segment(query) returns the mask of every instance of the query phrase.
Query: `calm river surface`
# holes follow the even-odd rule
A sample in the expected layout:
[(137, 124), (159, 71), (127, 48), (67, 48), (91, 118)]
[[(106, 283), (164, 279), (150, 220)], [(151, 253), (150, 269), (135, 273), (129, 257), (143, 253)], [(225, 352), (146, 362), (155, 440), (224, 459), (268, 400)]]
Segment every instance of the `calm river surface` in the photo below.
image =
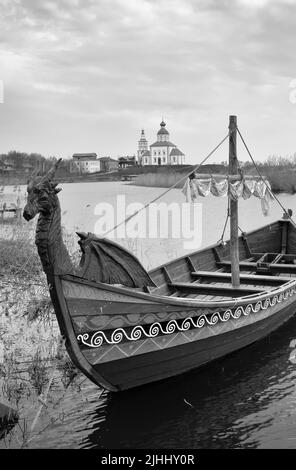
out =
[[(53, 424), (32, 441), (32, 447), (63, 448), (193, 448), (296, 448), (296, 365), (288, 360), (291, 353), (290, 341), (296, 337), (296, 317), (268, 337), (253, 345), (205, 368), (167, 381), (136, 390), (117, 394), (103, 393), (88, 380), (84, 380), (79, 391), (74, 388), (68, 391), (62, 406), (62, 419)], [(102, 201), (116, 205), (116, 195), (126, 195), (127, 203), (134, 202), (146, 203), (164, 190), (159, 188), (138, 187), (122, 183), (87, 183), (83, 184), (64, 184), (60, 197), (63, 215), (63, 222), (69, 230), (93, 231), (99, 216), (94, 213), (94, 207)], [(139, 256), (146, 267), (150, 268), (186, 252), (182, 239), (141, 240), (129, 241), (128, 245)], [(224, 198), (202, 198), (202, 215), (195, 230), (202, 230), (201, 247), (216, 242), (220, 237), (225, 219), (227, 202)], [(258, 198), (240, 202), (240, 227), (247, 231), (268, 223), (282, 216), (282, 211), (274, 201), (270, 217), (263, 217)], [(292, 209), (296, 218), (296, 196), (282, 195), (278, 197), (285, 207)], [(162, 200), (166, 202), (185, 202), (181, 190), (173, 190)]]

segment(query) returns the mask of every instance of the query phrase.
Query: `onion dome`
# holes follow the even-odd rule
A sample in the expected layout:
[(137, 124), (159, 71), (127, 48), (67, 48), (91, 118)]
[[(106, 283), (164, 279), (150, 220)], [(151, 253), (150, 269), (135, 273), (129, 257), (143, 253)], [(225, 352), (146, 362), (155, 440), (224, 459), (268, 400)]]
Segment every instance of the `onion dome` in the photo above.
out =
[(165, 134), (169, 135), (169, 133), (165, 128), (166, 124), (163, 120), (160, 124), (161, 127), (157, 134), (158, 135)]

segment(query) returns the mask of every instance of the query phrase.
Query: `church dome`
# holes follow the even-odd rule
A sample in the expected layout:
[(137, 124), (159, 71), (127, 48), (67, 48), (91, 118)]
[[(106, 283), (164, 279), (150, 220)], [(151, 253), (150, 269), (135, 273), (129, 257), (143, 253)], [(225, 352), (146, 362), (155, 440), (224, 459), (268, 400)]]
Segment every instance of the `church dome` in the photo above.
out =
[(169, 135), (169, 133), (165, 128), (166, 124), (163, 120), (160, 124), (161, 127), (157, 134), (158, 135), (164, 134)]

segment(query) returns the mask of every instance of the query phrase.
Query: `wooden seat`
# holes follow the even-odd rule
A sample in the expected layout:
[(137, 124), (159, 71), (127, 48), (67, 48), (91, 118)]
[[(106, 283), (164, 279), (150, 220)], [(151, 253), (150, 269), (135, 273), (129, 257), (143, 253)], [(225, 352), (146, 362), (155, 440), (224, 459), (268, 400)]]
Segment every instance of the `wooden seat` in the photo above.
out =
[(184, 282), (177, 283), (173, 282), (168, 284), (170, 288), (171, 287), (178, 290), (182, 290), (194, 292), (202, 294), (216, 295), (228, 297), (236, 297), (252, 295), (257, 294), (264, 292), (264, 290), (260, 290), (255, 288), (249, 287), (243, 287), (235, 288), (224, 286), (214, 286), (209, 284), (183, 283)]
[[(240, 274), (240, 281), (245, 281), (249, 284), (260, 284), (275, 285), (279, 285), (287, 282), (287, 279), (282, 277), (276, 276), (272, 276), (245, 274)], [(221, 272), (215, 271), (217, 272), (201, 271), (194, 271), (190, 274), (194, 277), (211, 281), (226, 282), (231, 282), (231, 273)]]
[[(295, 274), (296, 277), (296, 264), (291, 264), (271, 263), (269, 264), (268, 265), (268, 271), (272, 273), (288, 273)], [(255, 262), (243, 261), (239, 263), (239, 266), (240, 270), (255, 270), (258, 268), (258, 264)], [(231, 266), (231, 262), (229, 261), (224, 261), (222, 262), (218, 262), (216, 263), (218, 267), (229, 268), (230, 270)]]

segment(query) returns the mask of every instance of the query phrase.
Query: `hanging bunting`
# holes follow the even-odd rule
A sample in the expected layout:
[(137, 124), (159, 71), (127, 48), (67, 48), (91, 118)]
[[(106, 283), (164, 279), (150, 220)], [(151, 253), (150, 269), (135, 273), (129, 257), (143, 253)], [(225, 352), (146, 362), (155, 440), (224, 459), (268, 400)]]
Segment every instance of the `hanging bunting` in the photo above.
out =
[(270, 183), (266, 180), (246, 180), (243, 178), (234, 182), (230, 182), (228, 178), (219, 178), (217, 181), (214, 177), (208, 178), (192, 178), (187, 178), (187, 179), (182, 189), (182, 191), (186, 198), (186, 202), (194, 202), (197, 200), (198, 196), (205, 197), (211, 194), (217, 197), (224, 197), (228, 195), (234, 200), (238, 200), (241, 196), (244, 199), (248, 199), (253, 195), (261, 200), (261, 205), (263, 213), (266, 217), (269, 213), (270, 209), (270, 203), (274, 198), (271, 189)]

